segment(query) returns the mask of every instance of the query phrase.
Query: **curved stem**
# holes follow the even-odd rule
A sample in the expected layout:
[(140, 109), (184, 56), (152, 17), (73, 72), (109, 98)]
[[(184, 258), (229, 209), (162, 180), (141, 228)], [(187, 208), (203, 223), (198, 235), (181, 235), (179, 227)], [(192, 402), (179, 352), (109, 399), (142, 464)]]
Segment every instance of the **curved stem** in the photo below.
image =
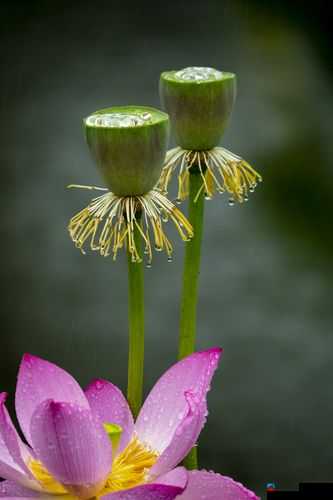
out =
[[(134, 417), (137, 416), (142, 404), (143, 381), (144, 361), (144, 274), (143, 263), (133, 262), (131, 255), (128, 251), (128, 306), (129, 328), (129, 348), (128, 371), (128, 379), (127, 398)], [(135, 225), (134, 230), (134, 236), (136, 247), (141, 258), (142, 258), (142, 245), (139, 230)]]
[[(198, 294), (198, 283), (200, 271), (201, 252), (204, 212), (204, 190), (202, 189), (202, 180), (199, 170), (190, 170), (189, 214), (188, 218), (193, 227), (194, 232), (194, 236), (192, 240), (186, 243), (183, 276), (183, 283), (181, 303), (180, 322), (179, 348), (178, 357), (180, 359), (194, 352), (195, 348), (196, 332), (196, 325)], [(184, 465), (189, 469), (196, 469), (198, 465), (197, 458), (197, 449), (194, 447), (184, 461)], [(197, 195), (200, 190), (200, 196)]]

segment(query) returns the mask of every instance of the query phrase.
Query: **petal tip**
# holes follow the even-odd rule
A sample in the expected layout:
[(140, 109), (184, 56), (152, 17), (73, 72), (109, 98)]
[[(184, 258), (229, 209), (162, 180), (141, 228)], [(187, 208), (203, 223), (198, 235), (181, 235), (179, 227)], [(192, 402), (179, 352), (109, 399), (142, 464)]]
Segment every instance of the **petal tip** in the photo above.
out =
[(224, 351), (223, 348), (219, 347), (213, 347), (206, 350), (200, 351), (198, 351), (189, 356), (189, 358), (193, 357), (193, 359), (197, 358), (198, 357), (205, 360), (209, 361), (212, 367), (212, 368), (216, 369), (219, 363), (221, 357)]
[(56, 417), (58, 414), (63, 413), (67, 414), (66, 413), (70, 415), (74, 405), (70, 404), (72, 403), (61, 402), (53, 400), (48, 400), (46, 401), (45, 402), (45, 407), (48, 407), (52, 416)]
[(45, 361), (38, 357), (29, 353), (24, 353), (20, 362), (18, 376), (20, 377), (21, 374), (27, 369), (33, 368), (37, 361), (38, 362), (45, 362)]
[(224, 350), (223, 348), (219, 346), (215, 346), (215, 347), (210, 348), (204, 351), (202, 351), (203, 353), (219, 355), (220, 357), (223, 354)]
[(0, 405), (3, 405), (5, 403), (8, 396), (8, 393), (4, 392), (1, 392), (0, 395)]
[(96, 378), (92, 380), (86, 388), (85, 391), (96, 389), (98, 391), (99, 391), (105, 388), (109, 383), (109, 382), (103, 379), (99, 378)]
[(185, 357), (184, 360), (206, 359), (218, 362), (224, 351), (224, 349), (218, 346), (203, 350), (194, 352)]
[(40, 360), (42, 358), (39, 358), (36, 356), (30, 353), (24, 353), (22, 357), (21, 364), (24, 363), (30, 363), (36, 360)]

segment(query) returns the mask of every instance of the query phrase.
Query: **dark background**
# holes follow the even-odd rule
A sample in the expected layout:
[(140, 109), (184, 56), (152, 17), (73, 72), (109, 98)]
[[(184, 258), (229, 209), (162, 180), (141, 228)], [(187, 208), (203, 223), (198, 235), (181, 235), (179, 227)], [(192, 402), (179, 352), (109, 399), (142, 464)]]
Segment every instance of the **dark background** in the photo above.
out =
[[(296, 488), (300, 481), (333, 481), (332, 318), (333, 247), (332, 226), (332, 72), (328, 17), (324, 2), (314, 2), (308, 10), (304, 2), (214, 1), (142, 2), (97, 1), (93, 2), (38, 1), (2, 3), (1, 12), (1, 229), (2, 336), (1, 349), (1, 390), (14, 391), (16, 372), (22, 353), (28, 351), (50, 359), (70, 371), (83, 385), (96, 376), (108, 378), (125, 389), (127, 354), (127, 278), (125, 257), (121, 256), (116, 263), (93, 254), (83, 257), (73, 246), (65, 229), (69, 218), (89, 201), (90, 192), (65, 190), (68, 183), (101, 184), (82, 137), (81, 119), (98, 108), (119, 104), (159, 105), (158, 80), (160, 71), (195, 65), (212, 66), (238, 74), (238, 99), (223, 145), (242, 155), (264, 175), (264, 182), (245, 205), (228, 207), (226, 195), (207, 203), (198, 329), (200, 349), (219, 344), (226, 351), (209, 396), (210, 415), (200, 443), (201, 466), (231, 476), (262, 493), (266, 483), (275, 480), (280, 488)], [(146, 272), (147, 341), (146, 346), (146, 390), (175, 359), (183, 247), (170, 227), (176, 243), (175, 260), (170, 265), (164, 255), (155, 255), (154, 266)]]

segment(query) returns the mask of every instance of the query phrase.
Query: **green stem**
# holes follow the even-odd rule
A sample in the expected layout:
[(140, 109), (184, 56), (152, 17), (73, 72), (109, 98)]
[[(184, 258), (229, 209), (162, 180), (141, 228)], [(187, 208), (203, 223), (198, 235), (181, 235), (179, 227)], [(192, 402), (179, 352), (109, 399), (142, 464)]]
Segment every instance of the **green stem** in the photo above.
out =
[[(181, 359), (195, 351), (196, 329), (197, 306), (198, 298), (198, 283), (200, 271), (201, 249), (204, 213), (204, 190), (201, 190), (199, 197), (197, 198), (198, 193), (202, 185), (202, 179), (199, 171), (190, 171), (189, 215), (188, 218), (193, 227), (194, 232), (194, 236), (191, 241), (186, 243), (184, 264), (183, 279), (180, 320), (179, 350), (178, 357)], [(197, 449), (193, 448), (184, 461), (184, 465), (189, 469), (196, 469), (198, 466), (197, 453)]]
[[(128, 379), (127, 398), (134, 417), (137, 416), (142, 404), (143, 382), (144, 358), (144, 274), (143, 263), (132, 262), (132, 257), (128, 251), (128, 306), (129, 328), (129, 348), (128, 371)], [(134, 227), (134, 238), (136, 247), (141, 258), (142, 256), (142, 248), (141, 237), (138, 228)]]

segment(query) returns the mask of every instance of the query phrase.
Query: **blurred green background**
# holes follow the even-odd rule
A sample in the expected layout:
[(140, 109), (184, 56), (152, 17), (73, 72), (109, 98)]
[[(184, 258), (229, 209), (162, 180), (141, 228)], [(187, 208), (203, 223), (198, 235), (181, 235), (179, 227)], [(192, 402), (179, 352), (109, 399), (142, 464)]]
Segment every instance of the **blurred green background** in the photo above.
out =
[[(122, 1), (68, 2), (62, 1), (3, 2), (1, 9), (1, 136), (1, 304), (2, 326), (0, 389), (13, 393), (17, 368), (23, 352), (32, 352), (60, 364), (85, 384), (94, 376), (106, 377), (125, 389), (127, 354), (127, 283), (126, 260), (123, 255), (114, 263), (97, 255), (82, 256), (73, 246), (65, 229), (70, 217), (90, 200), (90, 192), (65, 190), (68, 183), (101, 184), (82, 136), (81, 119), (98, 108), (120, 104), (159, 105), (158, 82), (160, 71), (195, 65), (211, 66), (238, 74), (238, 99), (223, 145), (246, 158), (265, 178), (246, 205), (229, 207), (225, 195), (207, 203), (202, 265), (198, 333), (198, 348), (221, 344), (226, 351), (209, 396), (210, 415), (200, 443), (201, 466), (232, 476), (262, 494), (267, 482), (276, 481), (280, 488), (296, 487), (299, 481), (333, 481), (333, 402), (331, 394), (333, 369), (332, 234), (332, 72), (329, 22), (324, 2), (317, 2), (307, 9), (303, 2), (222, 1), (130, 2)], [(146, 391), (175, 358), (176, 350), (183, 248), (171, 226), (168, 230), (176, 242), (175, 259), (170, 265), (164, 255), (155, 255), (153, 267), (146, 272), (147, 339), (146, 346)]]

